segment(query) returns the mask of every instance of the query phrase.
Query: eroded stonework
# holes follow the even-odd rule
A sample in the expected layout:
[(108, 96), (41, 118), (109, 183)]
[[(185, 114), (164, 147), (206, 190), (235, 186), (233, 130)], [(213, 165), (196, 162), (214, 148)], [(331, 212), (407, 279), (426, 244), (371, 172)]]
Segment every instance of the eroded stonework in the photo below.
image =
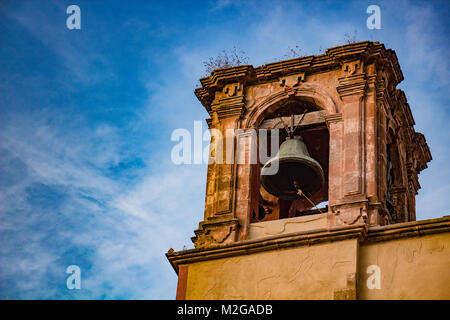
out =
[[(328, 226), (360, 224), (382, 225), (415, 220), (415, 196), (419, 188), (418, 175), (432, 158), (423, 135), (414, 131), (414, 121), (404, 93), (396, 87), (403, 77), (394, 51), (377, 42), (361, 42), (328, 49), (325, 54), (305, 57), (272, 63), (256, 68), (250, 65), (214, 70), (210, 76), (201, 79), (202, 87), (195, 90), (196, 95), (211, 116), (207, 121), (210, 128), (218, 130), (225, 135), (227, 129), (242, 130), (235, 138), (235, 145), (243, 145), (253, 137), (245, 133), (252, 129), (277, 129), (277, 113), (289, 110), (299, 118), (305, 109), (306, 117), (304, 136), (326, 172), (326, 186), (311, 199), (316, 203), (328, 200)], [(196, 231), (193, 240), (196, 247), (203, 247), (247, 239), (251, 223), (292, 217), (308, 207), (308, 202), (286, 203), (262, 190), (259, 179), (260, 166), (248, 164), (238, 164), (209, 164), (208, 169), (204, 220)], [(248, 156), (249, 150), (245, 148), (225, 157)], [(227, 238), (216, 240), (215, 233), (225, 234)], [(215, 140), (211, 142), (213, 154)], [(314, 126), (315, 133), (307, 128)]]

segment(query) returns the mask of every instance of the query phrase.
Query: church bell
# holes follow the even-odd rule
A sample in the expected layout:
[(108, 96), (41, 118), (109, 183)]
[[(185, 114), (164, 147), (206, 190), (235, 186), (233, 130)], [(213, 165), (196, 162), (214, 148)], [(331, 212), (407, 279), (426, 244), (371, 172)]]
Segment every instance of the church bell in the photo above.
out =
[[(322, 188), (325, 182), (323, 169), (319, 163), (309, 155), (307, 148), (305, 144), (300, 136), (288, 137), (283, 143), (282, 143), (276, 156), (269, 160), (263, 167), (261, 171), (261, 182), (264, 188), (270, 193), (284, 200), (292, 200), (301, 199), (302, 193), (308, 197), (312, 196)], [(269, 170), (276, 162), (278, 162), (278, 169), (275, 174)]]

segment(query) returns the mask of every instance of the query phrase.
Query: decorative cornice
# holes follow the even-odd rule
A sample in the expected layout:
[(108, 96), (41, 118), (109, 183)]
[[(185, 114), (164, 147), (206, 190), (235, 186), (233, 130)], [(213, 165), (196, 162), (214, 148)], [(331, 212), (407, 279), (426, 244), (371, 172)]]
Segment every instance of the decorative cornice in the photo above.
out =
[(220, 119), (232, 116), (239, 116), (244, 112), (245, 108), (245, 99), (243, 93), (243, 85), (239, 83), (233, 83), (229, 84), (226, 84), (221, 91), (216, 92), (216, 96), (215, 99), (211, 105), (211, 112), (217, 112), (218, 118)]
[(226, 68), (222, 68), (212, 71), (211, 75), (207, 77), (201, 78), (200, 81), (203, 87), (215, 87), (222, 88), (225, 84), (233, 82), (241, 82), (245, 79), (250, 78), (254, 75), (254, 67), (251, 65), (243, 65), (234, 67)]
[(394, 50), (386, 49), (384, 45), (378, 42), (365, 41), (356, 43), (330, 48), (324, 54), (301, 57), (267, 64), (255, 68), (251, 65), (245, 65), (227, 68), (217, 69), (212, 72), (210, 76), (200, 79), (202, 87), (195, 90), (195, 94), (209, 113), (211, 110), (211, 104), (214, 99), (215, 92), (221, 90), (227, 83), (240, 83), (244, 85), (250, 85), (274, 80), (278, 81), (283, 77), (292, 75), (305, 73), (310, 74), (323, 71), (340, 68), (346, 63), (353, 60), (358, 60), (366, 65), (370, 63), (375, 63), (381, 68), (385, 70), (389, 78), (389, 83), (394, 87), (404, 79)]
[(410, 222), (391, 224), (393, 225), (370, 227), (367, 234), (367, 237), (364, 241), (364, 243), (378, 242), (409, 237), (413, 237), (439, 233), (450, 232), (450, 216), (445, 216), (440, 218)]
[(217, 69), (212, 72), (210, 76), (200, 79), (202, 86), (203, 87), (195, 89), (194, 93), (209, 113), (212, 110), (211, 105), (215, 97), (215, 92), (223, 90), (226, 85), (232, 83), (238, 83), (243, 85), (250, 80), (255, 77), (254, 72), (253, 66), (249, 65), (243, 65), (234, 67)]
[(346, 240), (351, 239), (357, 239), (364, 244), (368, 244), (383, 241), (434, 234), (450, 232), (450, 216), (445, 216), (441, 218), (395, 224), (386, 226), (368, 227), (363, 224), (320, 229), (304, 232), (300, 232), (275, 236), (257, 240), (247, 240), (205, 248), (199, 248), (175, 252), (172, 248), (167, 252), (166, 256), (174, 269), (178, 274), (178, 269), (180, 265), (215, 259), (252, 254), (253, 253), (268, 251), (300, 246), (312, 245), (320, 243)]

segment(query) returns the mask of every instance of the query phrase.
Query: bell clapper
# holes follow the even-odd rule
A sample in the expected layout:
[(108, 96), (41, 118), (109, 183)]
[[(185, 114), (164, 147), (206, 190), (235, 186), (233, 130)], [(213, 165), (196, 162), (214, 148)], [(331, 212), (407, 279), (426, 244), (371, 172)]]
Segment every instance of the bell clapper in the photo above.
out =
[(304, 196), (307, 201), (314, 207), (312, 208), (316, 208), (320, 213), (324, 213), (323, 212), (320, 208), (316, 207), (316, 206), (303, 192), (299, 187), (298, 189), (296, 182), (294, 182), (294, 185), (297, 189), (297, 194), (300, 196)]

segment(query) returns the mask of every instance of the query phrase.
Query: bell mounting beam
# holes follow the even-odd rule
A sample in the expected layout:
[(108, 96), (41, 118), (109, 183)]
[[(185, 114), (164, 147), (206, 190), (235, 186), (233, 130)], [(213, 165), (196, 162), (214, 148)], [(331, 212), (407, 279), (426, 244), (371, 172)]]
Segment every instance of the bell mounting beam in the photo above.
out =
[[(298, 115), (294, 115), (294, 121), (293, 125), (296, 127), (302, 127), (314, 125), (326, 125), (325, 118), (327, 112), (323, 110), (319, 111), (316, 111)], [(283, 129), (287, 126), (291, 125), (291, 117), (289, 116), (287, 117), (280, 117), (272, 119), (267, 119), (262, 122), (259, 128), (262, 129)]]

